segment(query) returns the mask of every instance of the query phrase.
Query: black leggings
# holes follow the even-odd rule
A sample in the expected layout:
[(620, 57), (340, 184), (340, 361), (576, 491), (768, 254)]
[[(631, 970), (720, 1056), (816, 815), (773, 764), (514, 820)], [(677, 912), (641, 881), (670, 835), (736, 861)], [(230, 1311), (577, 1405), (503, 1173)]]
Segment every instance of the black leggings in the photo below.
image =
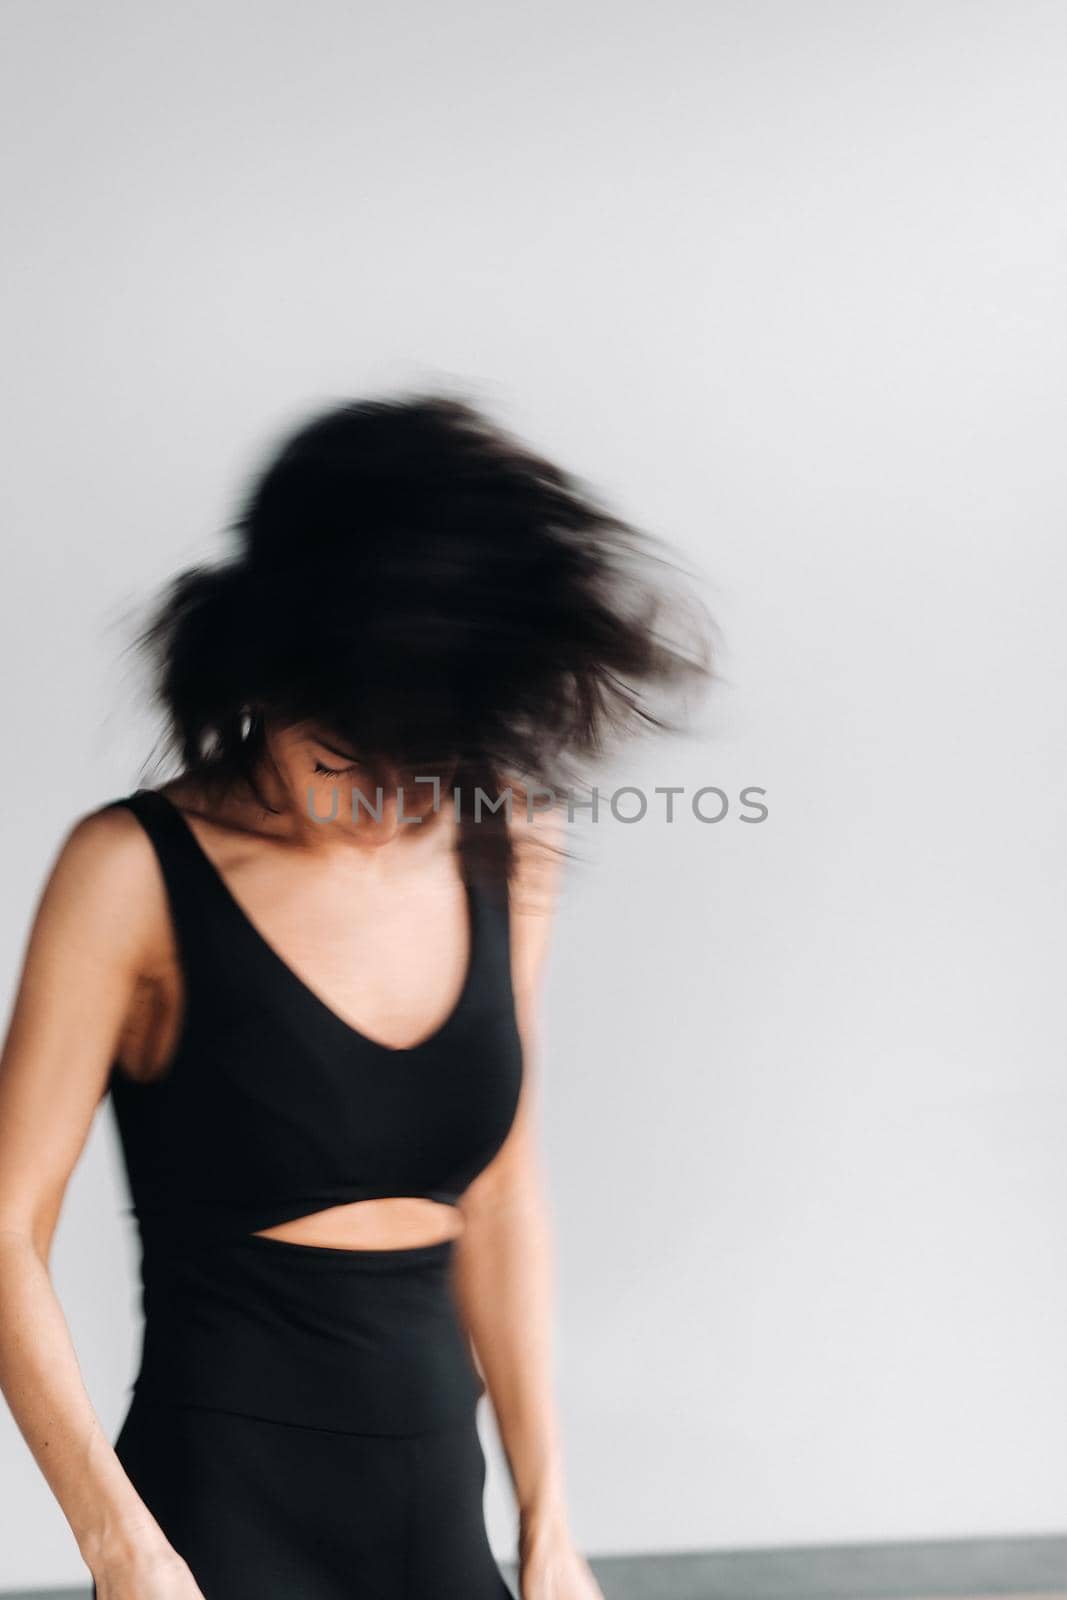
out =
[(429, 1432), (399, 1436), (359, 1434), (281, 1423), (202, 1407), (161, 1404), (135, 1395), (115, 1447), (122, 1463), (171, 1544), (183, 1555), (206, 1600), (510, 1600), (511, 1595), (489, 1548), (483, 1513), (485, 1462), (473, 1408), (465, 1420)]
[(477, 1402), (484, 1390), (458, 1317), (451, 1279), (452, 1239), (407, 1249), (353, 1250), (305, 1245), (258, 1235), (216, 1245), (153, 1243), (145, 1257), (145, 1332), (140, 1371), (115, 1448), (136, 1489), (198, 1582), (206, 1600), (509, 1600), (509, 1590), (491, 1553), (482, 1511), (486, 1464), (477, 1427)]

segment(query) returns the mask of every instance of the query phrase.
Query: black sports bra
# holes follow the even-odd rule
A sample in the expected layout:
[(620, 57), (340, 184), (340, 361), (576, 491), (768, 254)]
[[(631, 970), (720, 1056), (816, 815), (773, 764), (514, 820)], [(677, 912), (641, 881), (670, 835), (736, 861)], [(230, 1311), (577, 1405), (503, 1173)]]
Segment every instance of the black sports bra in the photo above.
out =
[(512, 992), (507, 897), (466, 879), (470, 921), (470, 954), (462, 996), (444, 1023), (414, 1048), (396, 1049), (377, 1043), (343, 1020), (297, 976), (246, 916), (178, 808), (158, 790), (141, 789), (113, 803), (132, 809), (152, 841), (165, 881), (184, 980), (183, 1026), (164, 1077), (136, 1082), (115, 1062), (109, 1083), (135, 1215), (144, 1234), (224, 1242), (346, 1202), (381, 1197), (424, 1197), (453, 1205), (501, 1147), (515, 1117), (522, 1078), (522, 1053)]

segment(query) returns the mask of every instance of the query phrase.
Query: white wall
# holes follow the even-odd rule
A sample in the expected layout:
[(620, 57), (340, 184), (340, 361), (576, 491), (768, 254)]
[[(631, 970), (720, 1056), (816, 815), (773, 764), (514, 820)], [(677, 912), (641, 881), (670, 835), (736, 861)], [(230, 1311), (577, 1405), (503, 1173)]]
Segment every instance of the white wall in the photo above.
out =
[[(545, 1121), (559, 1243), (561, 1393), (575, 1527), (591, 1551), (1063, 1530), (1067, 1473), (1064, 1090), (1064, 271), (1067, 12), (1038, 0), (608, 4), (545, 0), (535, 7), (232, 0), (149, 6), (6, 0), (4, 211), (14, 230), (4, 314), (9, 574), (1, 601), (5, 728), (3, 969), (13, 983), (28, 916), (57, 840), (75, 814), (134, 786), (152, 728), (119, 655), (126, 609), (214, 543), (249, 463), (285, 423), (316, 402), (427, 383), (459, 386), (699, 562), (728, 646), (723, 688), (698, 736), (632, 753), (624, 781), (767, 787), (767, 824), (575, 825), (587, 863), (570, 873), (550, 970)], [(111, 1129), (102, 1117), (73, 1183), (56, 1246), (56, 1279), (99, 1412), (117, 1430), (136, 1349), (132, 1273)], [(78, 1576), (77, 1551), (8, 1418), (0, 1427), (0, 1584)], [(492, 1537), (506, 1554), (513, 1526), (501, 1463), (490, 1428)]]

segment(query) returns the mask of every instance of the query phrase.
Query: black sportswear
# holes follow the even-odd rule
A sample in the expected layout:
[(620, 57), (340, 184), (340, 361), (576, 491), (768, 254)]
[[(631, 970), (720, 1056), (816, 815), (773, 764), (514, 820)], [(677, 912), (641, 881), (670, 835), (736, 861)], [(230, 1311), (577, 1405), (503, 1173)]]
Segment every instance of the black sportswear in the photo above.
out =
[(507, 897), (465, 878), (471, 936), (462, 996), (442, 1026), (409, 1050), (380, 1045), (346, 1022), (294, 972), (244, 912), (178, 807), (159, 791), (142, 789), (112, 804), (130, 807), (151, 839), (165, 883), (183, 975), (183, 1023), (165, 1074), (140, 1083), (115, 1064), (109, 1084), (140, 1241), (144, 1329), (140, 1365), (116, 1448), (136, 1486), (209, 1600), (494, 1600), (509, 1594), (489, 1550), (481, 1505), (485, 1466), (476, 1426), (476, 1404), (484, 1390), (451, 1289), (452, 1240), (385, 1251), (293, 1243), (257, 1231), (350, 1201), (417, 1195), (453, 1205), (499, 1150), (514, 1120), (522, 1079), (522, 1053), (512, 993)]

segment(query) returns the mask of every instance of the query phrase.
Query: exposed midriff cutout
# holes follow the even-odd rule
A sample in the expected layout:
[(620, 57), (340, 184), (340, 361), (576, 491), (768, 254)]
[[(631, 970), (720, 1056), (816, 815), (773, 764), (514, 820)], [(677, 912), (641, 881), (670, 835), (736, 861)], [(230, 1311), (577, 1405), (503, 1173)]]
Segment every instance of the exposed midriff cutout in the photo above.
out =
[(271, 1238), (304, 1245), (359, 1250), (416, 1248), (456, 1237), (462, 1232), (463, 1222), (456, 1208), (446, 1203), (413, 1196), (390, 1197), (357, 1201), (335, 1206), (264, 1229), (256, 1230), (253, 1236)]

